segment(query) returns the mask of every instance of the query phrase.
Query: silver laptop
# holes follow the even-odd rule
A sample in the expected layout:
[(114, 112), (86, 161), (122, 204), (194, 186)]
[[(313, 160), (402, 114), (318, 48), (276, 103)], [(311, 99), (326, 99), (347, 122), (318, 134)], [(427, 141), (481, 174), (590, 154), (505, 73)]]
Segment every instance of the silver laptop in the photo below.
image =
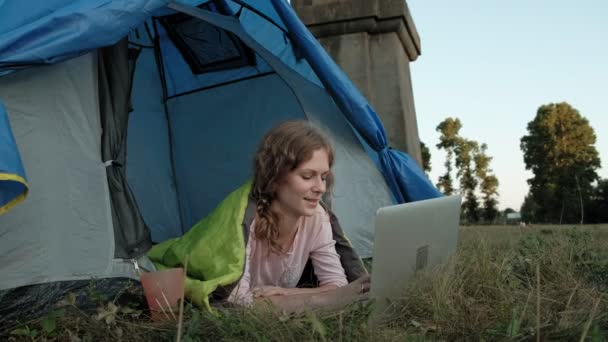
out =
[(432, 199), (385, 207), (378, 210), (376, 216), (375, 230), (374, 253), (372, 263), (370, 296), (374, 301), (374, 312), (372, 316), (372, 321), (379, 321), (392, 313), (392, 302), (396, 299), (403, 298), (403, 292), (408, 282), (417, 271), (433, 267), (444, 261), (455, 252), (457, 244), (461, 199), (460, 195)]

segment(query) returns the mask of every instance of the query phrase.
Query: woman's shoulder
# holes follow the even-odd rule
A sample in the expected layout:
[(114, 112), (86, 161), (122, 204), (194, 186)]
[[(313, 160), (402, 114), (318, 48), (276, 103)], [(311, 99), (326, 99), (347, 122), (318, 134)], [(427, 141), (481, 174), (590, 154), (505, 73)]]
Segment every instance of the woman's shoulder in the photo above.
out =
[(315, 213), (316, 214), (312, 215), (323, 222), (329, 222), (330, 220), (328, 212), (325, 209), (321, 204), (320, 204), (316, 206)]

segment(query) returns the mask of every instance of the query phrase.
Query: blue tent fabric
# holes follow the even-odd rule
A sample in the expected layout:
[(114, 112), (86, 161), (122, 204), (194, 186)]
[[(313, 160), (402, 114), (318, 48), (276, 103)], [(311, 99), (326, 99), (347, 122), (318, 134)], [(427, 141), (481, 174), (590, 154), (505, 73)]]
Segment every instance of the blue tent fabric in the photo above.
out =
[(290, 33), (291, 40), (301, 51), (325, 87), (332, 95), (337, 104), (349, 121), (373, 149), (379, 153), (383, 174), (396, 199), (400, 203), (434, 198), (442, 196), (411, 157), (404, 153), (388, 147), (385, 130), (376, 113), (365, 99), (324, 50), (314, 37), (299, 19), (289, 4), (283, 0), (272, 0), (273, 5)]
[[(130, 114), (129, 122), (127, 150), (127, 177), (130, 186), (137, 196), (138, 207), (151, 233), (152, 242), (160, 242), (183, 235), (182, 225), (179, 214), (178, 203), (170, 157), (170, 149), (167, 119), (164, 108), (162, 88), (152, 48), (146, 48), (141, 51), (137, 60), (136, 70), (133, 77), (133, 87), (131, 98), (133, 110)], [(152, 132), (156, 132), (152, 137)]]
[[(258, 45), (254, 50), (266, 61), (258, 64), (258, 69), (234, 71), (217, 78), (217, 82), (243, 76), (242, 72), (260, 75), (272, 69), (289, 67), (295, 70), (313, 83), (320, 84), (327, 90), (355, 130), (376, 153), (385, 179), (398, 202), (414, 201), (441, 196), (410, 156), (388, 147), (385, 131), (375, 112), (346, 76), (335, 64), (312, 35), (299, 20), (287, 1), (283, 0), (260, 1), (250, 0), (224, 0), (231, 10), (240, 13), (240, 18), (222, 16), (214, 13), (212, 21), (248, 36), (247, 45)], [(0, 2), (0, 76), (30, 65), (55, 63), (116, 42), (153, 15), (175, 13), (170, 7), (167, 0), (49, 0), (34, 7), (26, 2)], [(175, 64), (165, 70), (167, 76), (180, 78), (170, 88), (169, 96), (209, 84), (195, 78), (183, 83), (184, 63), (177, 70)], [(209, 2), (200, 0), (180, 0), (181, 4), (195, 6)], [(179, 57), (163, 47), (166, 57), (174, 61)], [(10, 144), (0, 140), (0, 149), (10, 149)], [(9, 163), (9, 158), (3, 154), (0, 162), (2, 166)]]
[[(152, 15), (167, 14), (167, 0), (47, 0), (41, 3), (21, 2), (14, 1), (0, 2), (0, 75), (31, 65), (51, 64), (74, 57), (96, 48), (113, 44), (122, 38)], [(284, 30), (284, 26), (271, 3), (254, 1), (226, 1), (232, 10), (244, 6), (254, 8)], [(201, 0), (181, 0), (180, 3), (195, 6), (209, 2)]]
[[(258, 11), (262, 13), (273, 21), (273, 23), (278, 25), (282, 29), (287, 32), (287, 28), (282, 20), (280, 16), (274, 7), (271, 2), (266, 1), (252, 0), (242, 0), (241, 2), (246, 4), (254, 8)], [(288, 1), (284, 0), (285, 4)]]
[(22, 201), (26, 196), (28, 191), (28, 187), (23, 166), (12, 132), (6, 111), (0, 102), (0, 156), (3, 156), (0, 159), (0, 215), (6, 212), (15, 205)]
[[(178, 97), (168, 101), (171, 124), (174, 133), (173, 147), (176, 172), (175, 177), (182, 211), (183, 227), (186, 231), (211, 212), (219, 202), (234, 189), (235, 184), (241, 184), (250, 179), (255, 150), (264, 133), (272, 127), (285, 120), (306, 118), (297, 103), (297, 99), (276, 73), (260, 77)], [(192, 158), (194, 151), (200, 151), (200, 158)], [(225, 130), (225, 122), (231, 122), (230, 130)], [(215, 145), (223, 146), (217, 149), (208, 148)], [(265, 96), (272, 92), (272, 97)], [(204, 102), (205, 106), (197, 105)]]
[(321, 86), (320, 81), (306, 60), (297, 55), (294, 50), (294, 45), (290, 42), (287, 34), (279, 28), (267, 21), (258, 14), (243, 8), (239, 20), (240, 24), (249, 35), (253, 37), (272, 54), (280, 59), (282, 63), (287, 65), (311, 82)]
[(55, 63), (84, 53), (92, 49), (113, 44), (125, 36), (154, 12), (166, 4), (166, 0), (121, 0), (105, 1), (81, 0), (77, 1), (61, 0), (45, 0), (41, 6), (35, 5), (28, 1), (19, 2), (15, 1), (1, 2), (0, 7), (1, 18), (0, 23), (0, 75), (30, 65)]

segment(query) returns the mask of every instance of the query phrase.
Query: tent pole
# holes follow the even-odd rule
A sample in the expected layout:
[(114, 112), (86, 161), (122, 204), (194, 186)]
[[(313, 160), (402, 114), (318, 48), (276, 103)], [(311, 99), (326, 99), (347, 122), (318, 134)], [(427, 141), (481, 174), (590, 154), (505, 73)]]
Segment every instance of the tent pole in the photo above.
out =
[(162, 53), (160, 48), (159, 37), (156, 25), (156, 19), (153, 18), (153, 22), (152, 24), (154, 32), (154, 39), (153, 41), (156, 63), (159, 70), (159, 75), (162, 87), (163, 95), (163, 99), (162, 99), (165, 116), (167, 123), (168, 130), (169, 150), (173, 180), (173, 184), (175, 189), (177, 200), (177, 204), (179, 216), (179, 222), (181, 234), (185, 234), (183, 214), (180, 198), (179, 188), (177, 182), (175, 163), (173, 144), (173, 130), (167, 105), (168, 95), (164, 70), (164, 66), (162, 57)]

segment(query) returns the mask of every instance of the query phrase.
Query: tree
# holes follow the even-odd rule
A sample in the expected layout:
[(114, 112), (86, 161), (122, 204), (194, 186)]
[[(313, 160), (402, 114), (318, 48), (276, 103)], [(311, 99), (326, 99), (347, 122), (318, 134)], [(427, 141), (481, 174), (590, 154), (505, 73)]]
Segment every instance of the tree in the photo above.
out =
[(539, 211), (539, 206), (534, 200), (532, 196), (529, 193), (525, 198), (523, 203), (520, 209), (521, 214), (521, 218), (523, 222), (537, 222), (541, 221), (535, 216)]
[(471, 223), (479, 221), (479, 204), (475, 194), (475, 190), (478, 184), (478, 180), (475, 176), (473, 164), (473, 156), (478, 147), (478, 143), (471, 140), (461, 138), (457, 140), (457, 144), (455, 150), (455, 164), (457, 168), (457, 176), (460, 182), (460, 189), (464, 199), (462, 207), (462, 215), (464, 219)]
[[(489, 165), (492, 159), (487, 153), (487, 145), (482, 143), (481, 147), (477, 141), (467, 139), (459, 135), (462, 125), (459, 119), (448, 117), (437, 126), (436, 130), (441, 133), (437, 148), (446, 150), (446, 159), (445, 163), (446, 173), (440, 177), (436, 186), (448, 196), (455, 191), (452, 175), (453, 165), (456, 170), (456, 178), (459, 182), (459, 189), (464, 198), (461, 215), (463, 219), (471, 223), (480, 221), (480, 216), (487, 222), (493, 222), (498, 215), (497, 204), (497, 195), (498, 179), (493, 175)], [(483, 211), (479, 207), (479, 201), (476, 195), (478, 184), (483, 195)]]
[(499, 213), (497, 207), (498, 202), (496, 198), (499, 195), (497, 190), (499, 183), (495, 175), (491, 174), (492, 171), (489, 166), (490, 163), (493, 158), (487, 155), (487, 144), (482, 144), (480, 148), (476, 152), (474, 156), (475, 166), (475, 173), (480, 183), (480, 189), (482, 194), (483, 208), (481, 215), (486, 223), (492, 223), (497, 217)]
[(446, 152), (446, 163), (445, 161), (446, 173), (442, 176), (440, 176), (437, 185), (438, 189), (447, 195), (453, 194), (454, 188), (451, 175), (452, 169), (452, 161), (459, 138), (458, 132), (462, 126), (460, 120), (457, 118), (455, 119), (448, 117), (437, 126), (436, 130), (441, 133), (440, 142), (436, 145), (438, 149), (444, 149)]
[(430, 151), (428, 147), (426, 146), (424, 142), (420, 142), (421, 155), (422, 159), (422, 166), (424, 171), (427, 175), (429, 174), (427, 173), (431, 171), (431, 160), (430, 162), (431, 156)]
[(520, 146), (524, 154), (524, 161), (527, 169), (531, 170), (535, 176), (527, 181), (530, 185), (529, 200), (531, 205), (525, 207), (534, 209), (534, 213), (529, 213), (536, 221), (547, 222), (572, 223), (582, 221), (584, 217), (584, 204), (588, 199), (592, 189), (592, 184), (597, 178), (596, 169), (600, 168), (600, 160), (595, 146), (596, 138), (593, 128), (589, 124), (588, 120), (581, 116), (579, 112), (567, 103), (562, 103), (542, 105), (537, 111), (536, 117), (527, 126), (528, 134), (522, 137)]
[(598, 181), (591, 194), (587, 207), (589, 208), (587, 217), (588, 217), (587, 222), (592, 223), (608, 223), (608, 179), (604, 179)]

